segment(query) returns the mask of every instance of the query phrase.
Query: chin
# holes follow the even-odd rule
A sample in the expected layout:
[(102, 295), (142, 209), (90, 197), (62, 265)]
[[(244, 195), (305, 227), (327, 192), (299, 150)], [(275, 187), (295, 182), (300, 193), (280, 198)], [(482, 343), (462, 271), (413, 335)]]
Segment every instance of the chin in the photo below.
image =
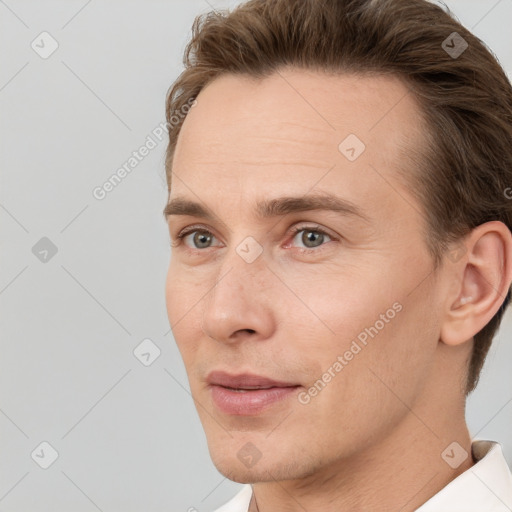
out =
[(269, 480), (268, 468), (269, 462), (265, 456), (266, 449), (261, 450), (256, 446), (260, 443), (251, 441), (252, 436), (248, 436), (244, 435), (242, 441), (235, 433), (234, 438), (219, 440), (209, 440), (208, 445), (211, 459), (218, 471), (223, 475), (234, 482), (243, 483), (252, 483)]
[(277, 480), (286, 480), (296, 478), (292, 475), (284, 475), (282, 466), (280, 469), (279, 464), (263, 464), (262, 460), (254, 468), (244, 468), (237, 458), (231, 459), (223, 458), (221, 461), (213, 459), (214, 465), (221, 474), (230, 480), (239, 483), (245, 484), (250, 483), (269, 482)]
[(316, 469), (315, 465), (305, 453), (299, 454), (293, 451), (286, 453), (276, 447), (267, 447), (256, 461), (257, 452), (252, 453), (254, 457), (252, 461), (246, 454), (251, 454), (252, 449), (250, 440), (244, 451), (240, 450), (236, 451), (229, 446), (218, 446), (210, 450), (210, 455), (213, 463), (219, 472), (227, 478), (238, 483), (256, 483), (299, 479), (307, 477), (314, 473)]
[(244, 470), (238, 467), (237, 466), (236, 462), (221, 464), (214, 463), (215, 466), (220, 473), (228, 479), (234, 482), (244, 484), (252, 484), (254, 483), (270, 481), (271, 479), (268, 474), (261, 474), (261, 470)]

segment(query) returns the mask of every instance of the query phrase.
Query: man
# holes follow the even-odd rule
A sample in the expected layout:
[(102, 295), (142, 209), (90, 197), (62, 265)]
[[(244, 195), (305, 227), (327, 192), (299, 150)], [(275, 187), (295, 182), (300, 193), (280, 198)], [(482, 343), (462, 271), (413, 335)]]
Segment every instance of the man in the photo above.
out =
[[(166, 163), (170, 195), (165, 211), (173, 247), (166, 292), (170, 323), (188, 373), (190, 386), (215, 466), (230, 480), (250, 484), (218, 512), (332, 511), (512, 511), (512, 478), (497, 442), (471, 441), (464, 417), (465, 397), (475, 386), (488, 349), (508, 303), (512, 274), (512, 204), (506, 189), (512, 185), (512, 87), (501, 67), (481, 42), (436, 5), (423, 0), (252, 0), (228, 13), (211, 13), (196, 20), (185, 60), (186, 68), (170, 91), (166, 105), (170, 139)], [(185, 116), (178, 115), (192, 100), (198, 100)]]

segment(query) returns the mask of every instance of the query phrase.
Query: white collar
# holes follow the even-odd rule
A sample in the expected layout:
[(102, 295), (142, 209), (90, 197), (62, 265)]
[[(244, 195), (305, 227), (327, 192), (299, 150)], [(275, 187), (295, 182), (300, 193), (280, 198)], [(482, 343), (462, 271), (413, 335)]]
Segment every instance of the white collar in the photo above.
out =
[(473, 458), (477, 461), (473, 466), (453, 480), (418, 509), (417, 512), (444, 512), (448, 510), (452, 512), (512, 512), (512, 476), (503, 455), (501, 446), (494, 441), (473, 441), (472, 446)]
[[(453, 480), (439, 492), (416, 510), (419, 512), (512, 512), (512, 476), (503, 455), (501, 446), (494, 441), (473, 441), (472, 446), (473, 457), (476, 462), (473, 466)], [(215, 512), (248, 512), (249, 505), (252, 494), (252, 486), (246, 483), (235, 497)]]

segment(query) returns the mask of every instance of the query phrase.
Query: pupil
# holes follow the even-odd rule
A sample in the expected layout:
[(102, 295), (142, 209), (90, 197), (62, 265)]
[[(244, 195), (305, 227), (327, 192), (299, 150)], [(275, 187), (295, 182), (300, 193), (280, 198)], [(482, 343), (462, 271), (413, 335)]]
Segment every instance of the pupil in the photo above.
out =
[[(303, 236), (303, 242), (305, 246), (310, 247), (314, 247), (318, 246), (314, 244), (315, 240), (317, 243), (319, 238), (321, 243), (323, 236), (323, 235), (314, 231), (306, 231)], [(314, 243), (311, 246), (310, 243)]]
[(207, 245), (210, 240), (211, 237), (203, 233), (196, 233), (194, 242), (196, 245), (197, 246), (201, 246), (203, 243)]

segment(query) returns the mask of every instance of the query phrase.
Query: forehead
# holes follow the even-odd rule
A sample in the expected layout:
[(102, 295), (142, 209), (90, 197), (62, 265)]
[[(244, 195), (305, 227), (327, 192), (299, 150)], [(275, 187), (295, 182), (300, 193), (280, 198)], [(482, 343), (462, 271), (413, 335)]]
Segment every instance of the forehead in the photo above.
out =
[(292, 194), (304, 194), (313, 188), (341, 193), (348, 198), (367, 197), (378, 189), (381, 201), (396, 201), (396, 172), (399, 166), (407, 165), (403, 151), (421, 144), (421, 126), (418, 106), (407, 86), (394, 76), (362, 74), (329, 74), (286, 68), (264, 79), (255, 79), (239, 75), (225, 75), (216, 79), (200, 92), (196, 106), (189, 113), (182, 127), (174, 156), (173, 175), (171, 195), (190, 196), (192, 191), (202, 198), (201, 191), (208, 190), (208, 196), (215, 194), (228, 204), (230, 199), (250, 196), (251, 191), (261, 196), (276, 195), (276, 191)]

